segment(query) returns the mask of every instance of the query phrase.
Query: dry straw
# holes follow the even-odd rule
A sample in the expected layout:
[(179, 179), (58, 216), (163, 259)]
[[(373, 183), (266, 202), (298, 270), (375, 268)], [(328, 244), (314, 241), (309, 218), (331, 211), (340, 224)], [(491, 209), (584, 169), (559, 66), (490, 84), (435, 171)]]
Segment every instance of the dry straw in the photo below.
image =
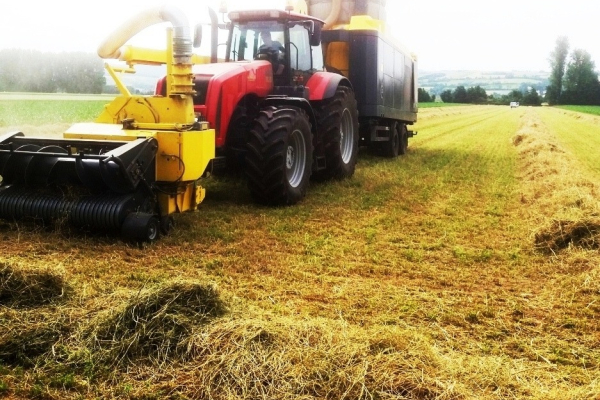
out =
[(117, 365), (140, 359), (148, 360), (160, 363), (185, 358), (188, 351), (188, 340), (195, 330), (227, 312), (225, 303), (221, 301), (216, 286), (183, 281), (164, 283), (154, 288), (139, 292), (119, 308), (100, 314), (83, 333), (83, 341), (96, 359), (108, 364)]
[(56, 307), (64, 303), (68, 298), (72, 290), (61, 273), (50, 269), (27, 269), (4, 263), (0, 263), (0, 361), (8, 364), (27, 365), (35, 364), (37, 357), (49, 351), (52, 347), (68, 329), (68, 324), (61, 314), (56, 312)]
[(595, 183), (584, 174), (583, 169), (578, 163), (556, 140), (532, 111), (525, 115), (523, 125), (513, 139), (513, 143), (518, 149), (522, 164), (521, 177), (525, 183), (522, 198), (523, 203), (538, 206), (530, 209), (541, 211), (534, 217), (540, 220), (533, 222), (539, 227), (534, 233), (535, 247), (542, 251), (552, 253), (573, 246), (588, 249), (598, 249), (600, 242), (600, 202), (598, 198), (600, 190)]
[(26, 269), (0, 262), (0, 305), (12, 307), (32, 307), (46, 305), (64, 301), (71, 290), (70, 286), (67, 284), (63, 275), (54, 270), (48, 269)]
[(190, 340), (190, 361), (170, 372), (177, 375), (177, 390), (184, 398), (231, 399), (358, 399), (391, 398), (420, 399), (462, 398), (465, 388), (456, 384), (446, 367), (444, 356), (429, 340), (417, 332), (399, 327), (375, 327), (364, 329), (348, 325), (342, 321), (321, 320), (317, 318), (307, 320), (269, 315), (256, 315), (249, 318), (232, 318), (219, 321), (196, 333)]

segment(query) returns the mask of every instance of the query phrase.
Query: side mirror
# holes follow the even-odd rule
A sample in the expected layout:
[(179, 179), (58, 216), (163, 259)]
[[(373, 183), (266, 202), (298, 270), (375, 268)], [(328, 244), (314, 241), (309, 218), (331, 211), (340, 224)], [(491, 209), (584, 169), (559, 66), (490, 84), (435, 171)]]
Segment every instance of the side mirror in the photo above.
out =
[(318, 23), (313, 23), (313, 28), (310, 35), (310, 45), (312, 46), (316, 46), (320, 45), (321, 41), (322, 24)]
[(201, 46), (202, 38), (202, 26), (201, 24), (197, 24), (194, 29), (193, 47), (195, 48), (199, 48)]

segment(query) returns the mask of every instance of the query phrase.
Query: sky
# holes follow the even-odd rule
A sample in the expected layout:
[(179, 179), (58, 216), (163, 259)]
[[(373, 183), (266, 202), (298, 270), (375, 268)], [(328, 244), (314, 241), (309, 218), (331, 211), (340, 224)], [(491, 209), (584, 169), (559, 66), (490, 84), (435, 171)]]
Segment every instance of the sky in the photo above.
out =
[[(386, 0), (386, 20), (391, 34), (407, 48), (418, 56), (420, 71), (461, 70), (504, 71), (550, 71), (548, 59), (559, 36), (568, 36), (571, 49), (580, 48), (589, 52), (600, 70), (600, 25), (596, 21), (600, 15), (600, 1), (595, 0)], [(20, 0), (13, 2), (3, 2), (0, 6), (0, 49), (19, 48), (54, 52), (83, 51), (93, 53), (105, 37), (130, 18), (151, 7), (166, 4), (166, 0), (128, 0), (76, 1), (58, 0), (42, 2), (38, 0)], [(206, 5), (219, 9), (220, 0), (169, 0), (169, 4), (176, 5), (189, 15), (191, 24), (206, 19)], [(285, 4), (284, 0), (229, 0), (229, 10), (242, 7), (265, 8)], [(135, 37), (131, 43), (142, 45), (164, 38), (164, 27), (156, 26)]]

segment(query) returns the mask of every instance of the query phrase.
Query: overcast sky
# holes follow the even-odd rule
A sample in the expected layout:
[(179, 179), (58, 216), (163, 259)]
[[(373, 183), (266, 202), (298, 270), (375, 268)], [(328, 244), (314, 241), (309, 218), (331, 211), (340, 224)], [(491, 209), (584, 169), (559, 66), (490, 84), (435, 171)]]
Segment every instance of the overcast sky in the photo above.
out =
[[(600, 70), (600, 25), (597, 21), (600, 17), (600, 1), (596, 0), (387, 0), (387, 21), (394, 36), (417, 55), (421, 70), (485, 70), (492, 71), (529, 70), (549, 70), (548, 59), (558, 36), (565, 34), (569, 39), (572, 48), (581, 48), (589, 52)], [(13, 2), (2, 2), (0, 9), (0, 48), (25, 48), (56, 52), (63, 51), (83, 51), (95, 53), (99, 43), (115, 28), (141, 10), (168, 2), (151, 0), (54, 1), (18, 0)], [(190, 15), (191, 22), (197, 22), (205, 12), (204, 3), (218, 8), (219, 0), (172, 0), (167, 3), (176, 4)], [(282, 0), (230, 0), (230, 10), (244, 4), (258, 9), (286, 2)], [(142, 42), (144, 34), (135, 39)]]

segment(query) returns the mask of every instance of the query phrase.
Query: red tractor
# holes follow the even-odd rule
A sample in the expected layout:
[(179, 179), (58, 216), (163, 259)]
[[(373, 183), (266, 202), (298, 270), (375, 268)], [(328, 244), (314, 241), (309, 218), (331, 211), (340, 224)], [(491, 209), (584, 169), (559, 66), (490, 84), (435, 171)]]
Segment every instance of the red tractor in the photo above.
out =
[[(245, 172), (252, 197), (259, 203), (274, 205), (288, 205), (296, 203), (304, 197), (311, 177), (318, 180), (347, 178), (354, 173), (358, 153), (359, 133), (357, 104), (352, 86), (349, 80), (341, 74), (325, 72), (322, 50), (320, 44), (323, 21), (308, 15), (278, 10), (253, 10), (228, 13), (230, 21), (225, 63), (195, 65), (193, 69), (195, 81), (194, 109), (199, 118), (207, 121), (216, 131), (216, 159), (224, 160), (228, 168), (238, 168)], [(157, 93), (164, 92), (164, 84), (159, 82)]]

